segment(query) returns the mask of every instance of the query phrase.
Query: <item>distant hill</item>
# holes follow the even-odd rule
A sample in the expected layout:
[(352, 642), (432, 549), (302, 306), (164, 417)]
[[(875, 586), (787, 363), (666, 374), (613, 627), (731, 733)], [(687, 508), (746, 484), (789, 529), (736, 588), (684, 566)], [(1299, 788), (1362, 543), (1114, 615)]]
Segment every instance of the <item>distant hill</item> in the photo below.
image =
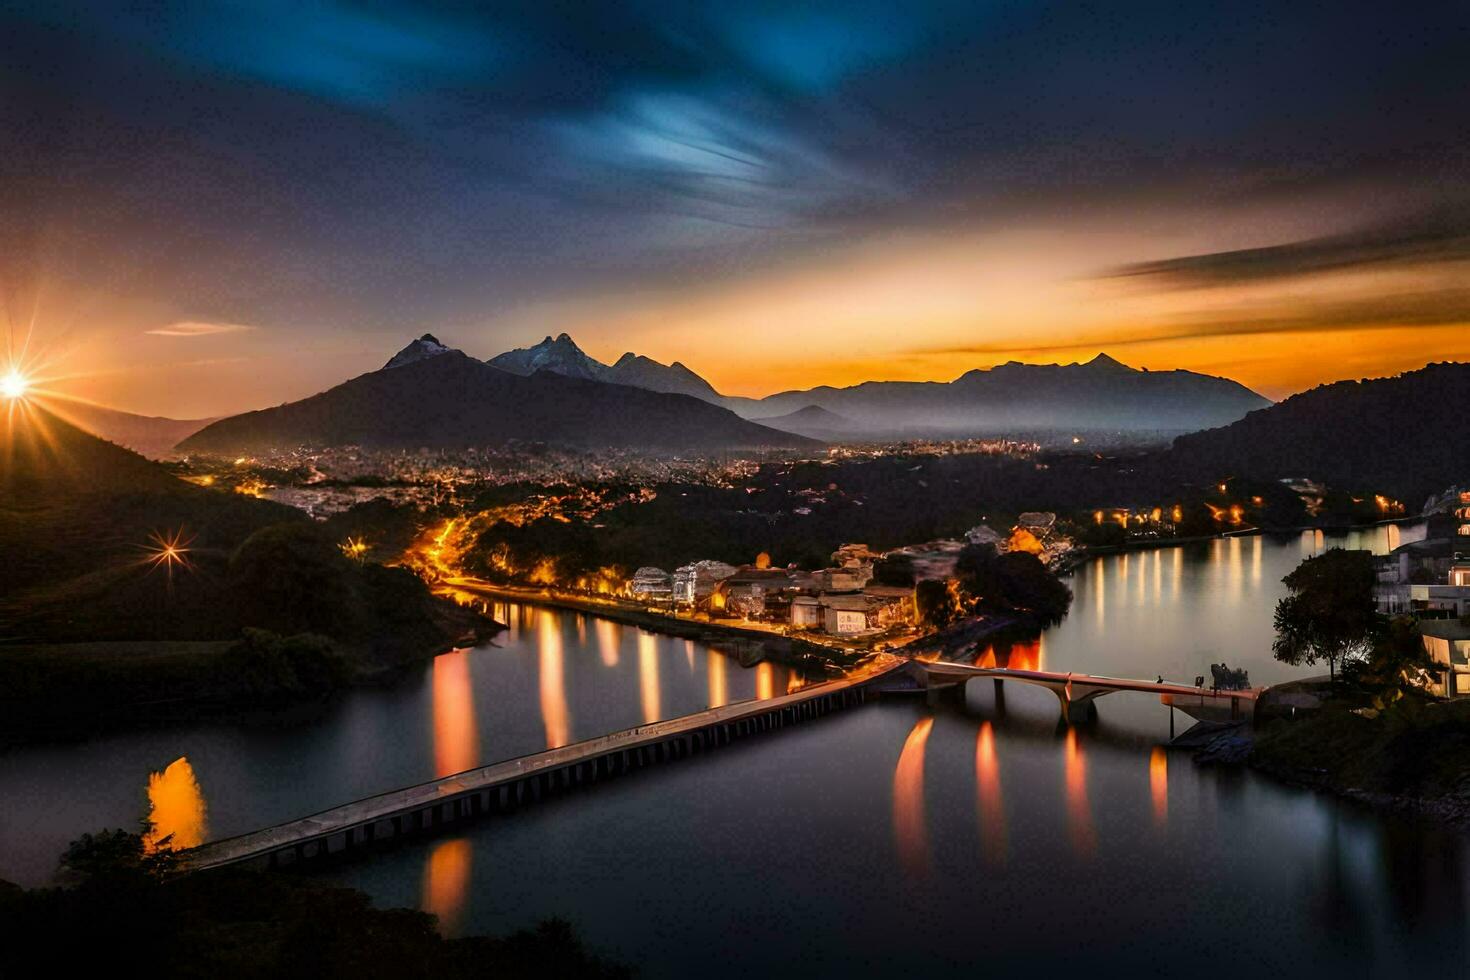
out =
[(811, 405), (782, 416), (754, 419), (760, 424), (784, 431), (824, 440), (853, 435), (859, 428), (851, 420), (816, 405)]
[(564, 375), (542, 368), (527, 376), (510, 373), (452, 350), (357, 377), (311, 398), (218, 421), (180, 443), (180, 450), (219, 453), (254, 452), (303, 446), (356, 445), (380, 448), (452, 448), (501, 445), (514, 439), (590, 448), (640, 448), (685, 451), (720, 451), (766, 447), (793, 448), (811, 444), (804, 438), (751, 423), (724, 409), (693, 398)]
[(1470, 402), (1470, 364), (1446, 362), (1388, 378), (1331, 383), (1291, 397), (1229, 425), (1177, 438), (1167, 457), (1178, 469), (1220, 476), (1245, 476), (1273, 479), (1307, 477), (1344, 489), (1389, 493), (1415, 511), (1431, 494), (1470, 479), (1470, 428), (1465, 419)]
[(153, 459), (169, 456), (178, 442), (209, 424), (214, 418), (183, 420), (161, 417), (144, 416), (88, 404), (47, 400), (48, 408), (87, 432)]
[(1158, 371), (1135, 370), (1103, 354), (1085, 364), (1037, 365), (1009, 362), (990, 369), (972, 370), (952, 382), (869, 382), (845, 388), (824, 387), (776, 394), (758, 401), (767, 416), (815, 405), (847, 418), (866, 432), (893, 434), (994, 434), (1038, 430), (1085, 431), (1193, 430), (1226, 424), (1271, 402), (1232, 380), (1180, 370)]
[(1271, 402), (1232, 380), (1182, 370), (1152, 371), (1133, 369), (1104, 354), (1084, 364), (1034, 365), (1011, 362), (988, 369), (971, 370), (952, 382), (867, 382), (844, 388), (827, 386), (782, 392), (759, 399), (722, 395), (702, 377), (679, 362), (667, 366), (644, 356), (627, 352), (611, 367), (590, 357), (566, 334), (494, 357), (487, 363), (526, 376), (538, 370), (688, 395), (719, 405), (756, 422), (792, 416), (812, 405), (846, 419), (845, 437), (989, 435), (1047, 431), (1180, 433), (1227, 424)]

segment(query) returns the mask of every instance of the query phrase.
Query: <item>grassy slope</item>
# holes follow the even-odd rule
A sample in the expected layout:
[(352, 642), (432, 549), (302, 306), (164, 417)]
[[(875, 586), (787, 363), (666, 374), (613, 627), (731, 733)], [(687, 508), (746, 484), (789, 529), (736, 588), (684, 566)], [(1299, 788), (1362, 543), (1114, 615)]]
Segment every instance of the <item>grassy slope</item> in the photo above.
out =
[[(0, 670), (0, 713), (8, 727), (111, 717), (141, 703), (216, 703), (322, 686), (297, 682), (290, 665), (270, 664), (249, 689), (222, 664), (244, 627), (264, 627), (286, 635), (310, 631), (331, 636), (345, 657), (331, 675), (353, 681), (443, 649), (484, 622), (431, 595), (407, 571), (352, 564), (303, 514), (287, 507), (189, 485), (133, 453), (106, 443), (37, 410), (13, 423), (0, 450)], [(189, 567), (168, 572), (147, 562), (151, 536), (180, 531), (189, 538)], [(292, 576), (276, 556), (297, 553), (313, 560), (312, 577), (302, 579), (294, 611), (284, 608), (280, 591), (266, 594), (261, 587)], [(286, 528), (290, 539), (261, 558), (253, 577), (242, 576), (238, 560), (242, 545)]]

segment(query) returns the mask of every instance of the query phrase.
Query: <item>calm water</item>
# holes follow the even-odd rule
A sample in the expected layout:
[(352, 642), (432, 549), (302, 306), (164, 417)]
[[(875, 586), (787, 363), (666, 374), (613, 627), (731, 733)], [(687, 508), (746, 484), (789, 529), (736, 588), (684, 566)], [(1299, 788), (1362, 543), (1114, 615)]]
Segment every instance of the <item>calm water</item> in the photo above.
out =
[(53, 872), (60, 851), (81, 833), (107, 826), (134, 827), (151, 809), (154, 820), (180, 844), (231, 836), (377, 793), (655, 720), (684, 715), (712, 705), (784, 693), (803, 682), (789, 668), (764, 662), (750, 669), (709, 647), (597, 619), (504, 603), (491, 611), (510, 628), (487, 646), (438, 656), (415, 679), (386, 690), (359, 690), (308, 716), (262, 724), (216, 724), (125, 733), (78, 743), (62, 743), (0, 752), (0, 878), (27, 884), (43, 883)]
[[(1168, 711), (1146, 696), (1113, 695), (1100, 700), (1095, 724), (1059, 728), (1055, 698), (1040, 689), (975, 682), (963, 705), (892, 699), (479, 824), (460, 836), (417, 842), (329, 874), (390, 904), (429, 908), (451, 933), (506, 931), (554, 915), (570, 919), (593, 944), (657, 977), (856, 973), (972, 976), (982, 968), (1049, 976), (1070, 967), (1115, 974), (1219, 976), (1286, 968), (1307, 975), (1463, 974), (1470, 965), (1470, 873), (1464, 837), (1363, 811), (1243, 773), (1206, 770), (1157, 746), (1168, 735)], [(419, 684), (389, 692), (357, 692), (324, 716), (274, 730), (226, 726), (115, 737), (79, 745), (27, 749), (0, 757), (0, 877), (36, 881), (70, 835), (141, 815), (150, 799), (175, 828), (226, 834), (432, 775), (735, 698), (779, 692), (797, 681), (771, 667), (748, 670), (702, 647), (572, 615), (510, 609), (516, 629), (500, 646), (438, 658)], [(1282, 577), (1304, 556), (1333, 544), (1386, 548), (1415, 532), (1380, 529), (1364, 540), (1244, 538), (1102, 559), (1077, 573), (1073, 614), (1039, 641), (989, 653), (1054, 669), (1189, 679), (1219, 660), (1247, 668), (1257, 684), (1292, 675), (1269, 659), (1270, 617)]]

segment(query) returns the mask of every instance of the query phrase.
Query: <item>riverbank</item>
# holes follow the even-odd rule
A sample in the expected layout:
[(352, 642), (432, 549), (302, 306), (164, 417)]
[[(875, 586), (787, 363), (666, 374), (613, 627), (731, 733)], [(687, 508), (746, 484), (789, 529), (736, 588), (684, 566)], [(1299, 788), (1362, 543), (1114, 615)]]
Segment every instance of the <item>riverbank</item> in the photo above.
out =
[(591, 615), (654, 632), (698, 641), (733, 652), (743, 665), (753, 663), (763, 658), (827, 676), (839, 676), (871, 656), (871, 651), (842, 648), (783, 633), (648, 611), (618, 602), (595, 599), (529, 587), (505, 586), (473, 579), (457, 578), (446, 583), (450, 590), (492, 600), (526, 603)]
[(1318, 531), (1333, 535), (1367, 531), (1390, 526), (1412, 525), (1427, 520), (1423, 515), (1410, 517), (1394, 518), (1365, 524), (1347, 525), (1325, 524), (1310, 524), (1282, 527), (1247, 527), (1207, 535), (1129, 540), (1117, 545), (1086, 545), (1072, 549), (1050, 567), (1059, 576), (1069, 575), (1090, 560), (1111, 555), (1163, 549), (1190, 544), (1258, 536), (1286, 536)]
[(505, 629), (474, 611), (435, 601), (430, 620), (418, 623), (394, 643), (341, 643), (312, 633), (285, 637), (261, 630), (248, 630), (237, 640), (171, 641), (108, 641), (0, 645), (0, 745), (92, 734), (111, 729), (285, 712), (326, 701), (341, 690), (392, 682), (405, 669), (459, 646), (474, 644)]
[(1170, 744), (1191, 751), (1196, 764), (1247, 766), (1280, 782), (1343, 798), (1381, 810), (1420, 815), (1458, 828), (1470, 827), (1470, 702), (1434, 701), (1408, 696), (1384, 711), (1365, 710), (1356, 698), (1335, 696), (1326, 676), (1287, 683), (1271, 689), (1258, 703), (1255, 725), (1217, 726), (1197, 725)]
[(1247, 762), (1252, 768), (1290, 783), (1322, 791), (1383, 809), (1420, 814), (1461, 827), (1470, 827), (1470, 701), (1430, 701), (1408, 696), (1375, 715), (1340, 698), (1326, 699), (1318, 710), (1297, 717), (1272, 719), (1257, 727)]

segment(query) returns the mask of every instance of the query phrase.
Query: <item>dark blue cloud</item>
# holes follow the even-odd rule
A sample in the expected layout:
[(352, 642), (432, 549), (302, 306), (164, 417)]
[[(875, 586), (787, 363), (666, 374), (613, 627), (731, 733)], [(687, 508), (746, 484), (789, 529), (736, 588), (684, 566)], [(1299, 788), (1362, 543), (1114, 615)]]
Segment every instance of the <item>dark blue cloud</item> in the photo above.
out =
[(736, 269), (889, 229), (945, 221), (1016, 221), (1086, 198), (1147, 198), (1163, 188), (1228, 201), (1298, 193), (1329, 183), (1376, 188), (1375, 206), (1410, 187), (1455, 197), (1470, 159), (1466, 5), (1426, 2), (1408, 18), (1374, 3), (988, 3), (562, 2), (501, 4), (220, 2), (99, 4), (59, 0), (8, 4), (0, 14), (0, 243), (13, 255), (42, 237), (81, 274), (134, 262), (133, 284), (225, 320), (247, 319), (263, 306), (284, 319), (358, 323), (476, 316), (606, 279), (631, 282)]

